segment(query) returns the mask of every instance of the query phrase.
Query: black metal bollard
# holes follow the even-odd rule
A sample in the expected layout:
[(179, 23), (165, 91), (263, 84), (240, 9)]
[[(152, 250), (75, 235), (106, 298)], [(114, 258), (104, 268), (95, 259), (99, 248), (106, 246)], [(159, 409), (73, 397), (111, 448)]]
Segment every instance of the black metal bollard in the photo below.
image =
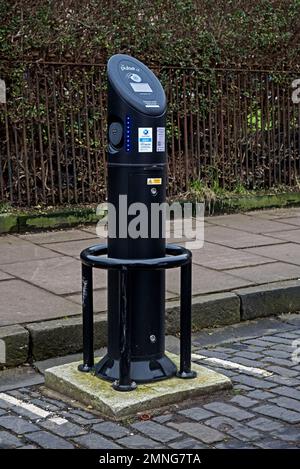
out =
[(120, 391), (131, 391), (136, 389), (136, 383), (131, 380), (131, 320), (128, 309), (128, 300), (127, 296), (128, 284), (127, 285), (128, 277), (128, 273), (127, 268), (122, 268), (119, 273), (121, 286), (120, 311), (121, 312), (119, 337), (120, 343), (119, 379), (113, 382), (113, 389)]
[(180, 298), (180, 368), (176, 375), (183, 379), (189, 379), (197, 377), (197, 373), (191, 370), (191, 321), (192, 309), (191, 305), (192, 291), (192, 256), (191, 256), (188, 263), (182, 266), (181, 267), (181, 278), (180, 287), (181, 291)]
[(84, 372), (88, 372), (92, 370), (94, 366), (94, 345), (93, 335), (94, 331), (93, 322), (93, 275), (92, 266), (87, 265), (82, 262), (82, 305), (83, 327), (83, 364), (79, 366), (79, 370)]

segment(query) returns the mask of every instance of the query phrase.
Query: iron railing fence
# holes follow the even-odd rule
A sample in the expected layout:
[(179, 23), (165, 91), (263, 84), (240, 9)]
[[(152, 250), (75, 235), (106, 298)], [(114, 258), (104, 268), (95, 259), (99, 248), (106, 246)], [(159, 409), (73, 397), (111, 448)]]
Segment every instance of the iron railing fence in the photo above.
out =
[[(203, 70), (162, 67), (156, 71), (165, 86), (169, 104), (167, 128), (169, 163), (169, 195), (174, 196), (188, 190), (192, 182), (198, 181), (214, 188), (234, 190), (242, 186), (247, 189), (261, 189), (281, 185), (297, 186), (300, 172), (300, 105), (292, 101), (292, 82), (299, 77), (293, 72), (285, 72), (226, 70)], [(21, 64), (1, 63), (0, 68), (0, 78), (6, 81), (7, 102), (0, 104), (0, 201), (10, 203), (15, 206), (26, 206), (93, 203), (104, 200), (106, 181), (105, 154), (106, 142), (106, 84), (105, 67), (101, 65), (57, 63), (33, 63)]]

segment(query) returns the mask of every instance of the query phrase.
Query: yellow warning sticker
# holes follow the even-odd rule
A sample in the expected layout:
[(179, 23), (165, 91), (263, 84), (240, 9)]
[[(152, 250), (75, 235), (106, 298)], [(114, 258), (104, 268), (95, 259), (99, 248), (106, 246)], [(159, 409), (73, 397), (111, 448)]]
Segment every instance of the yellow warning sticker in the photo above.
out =
[(161, 185), (162, 183), (162, 178), (147, 178), (147, 185)]

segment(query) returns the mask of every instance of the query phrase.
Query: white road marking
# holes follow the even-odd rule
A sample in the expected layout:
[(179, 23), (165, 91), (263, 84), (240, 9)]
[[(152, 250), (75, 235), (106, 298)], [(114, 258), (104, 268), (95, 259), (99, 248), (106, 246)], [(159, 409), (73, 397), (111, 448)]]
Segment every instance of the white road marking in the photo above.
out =
[(68, 422), (66, 419), (58, 417), (51, 417), (52, 413), (41, 408), (35, 405), (28, 402), (23, 401), (14, 397), (4, 393), (0, 393), (0, 399), (12, 405), (13, 406), (20, 407), (36, 415), (41, 418), (48, 418), (48, 420), (59, 425), (61, 425)]
[(235, 369), (239, 371), (243, 372), (247, 374), (251, 374), (259, 376), (266, 377), (273, 375), (274, 374), (263, 369), (253, 367), (249, 367), (241, 364), (217, 358), (205, 357), (207, 356), (200, 355), (193, 353), (192, 354), (192, 359), (205, 361), (203, 362), (208, 363), (214, 364), (226, 369)]
[(58, 424), (56, 425), (61, 425), (68, 422), (67, 421), (67, 420), (63, 418), (59, 417), (53, 417), (49, 419), (52, 422)]

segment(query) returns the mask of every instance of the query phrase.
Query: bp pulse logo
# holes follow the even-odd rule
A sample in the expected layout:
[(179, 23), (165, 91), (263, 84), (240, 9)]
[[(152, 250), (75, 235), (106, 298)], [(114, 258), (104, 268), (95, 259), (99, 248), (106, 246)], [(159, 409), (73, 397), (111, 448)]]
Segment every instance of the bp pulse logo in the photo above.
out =
[(124, 70), (128, 71), (130, 70), (133, 71), (137, 69), (133, 66), (132, 66), (121, 64), (121, 67), (120, 67), (122, 71), (126, 71)]
[(127, 64), (122, 63), (120, 66), (120, 69), (123, 71), (135, 71), (139, 72), (140, 70), (141, 69), (132, 65), (133, 66), (131, 66)]

